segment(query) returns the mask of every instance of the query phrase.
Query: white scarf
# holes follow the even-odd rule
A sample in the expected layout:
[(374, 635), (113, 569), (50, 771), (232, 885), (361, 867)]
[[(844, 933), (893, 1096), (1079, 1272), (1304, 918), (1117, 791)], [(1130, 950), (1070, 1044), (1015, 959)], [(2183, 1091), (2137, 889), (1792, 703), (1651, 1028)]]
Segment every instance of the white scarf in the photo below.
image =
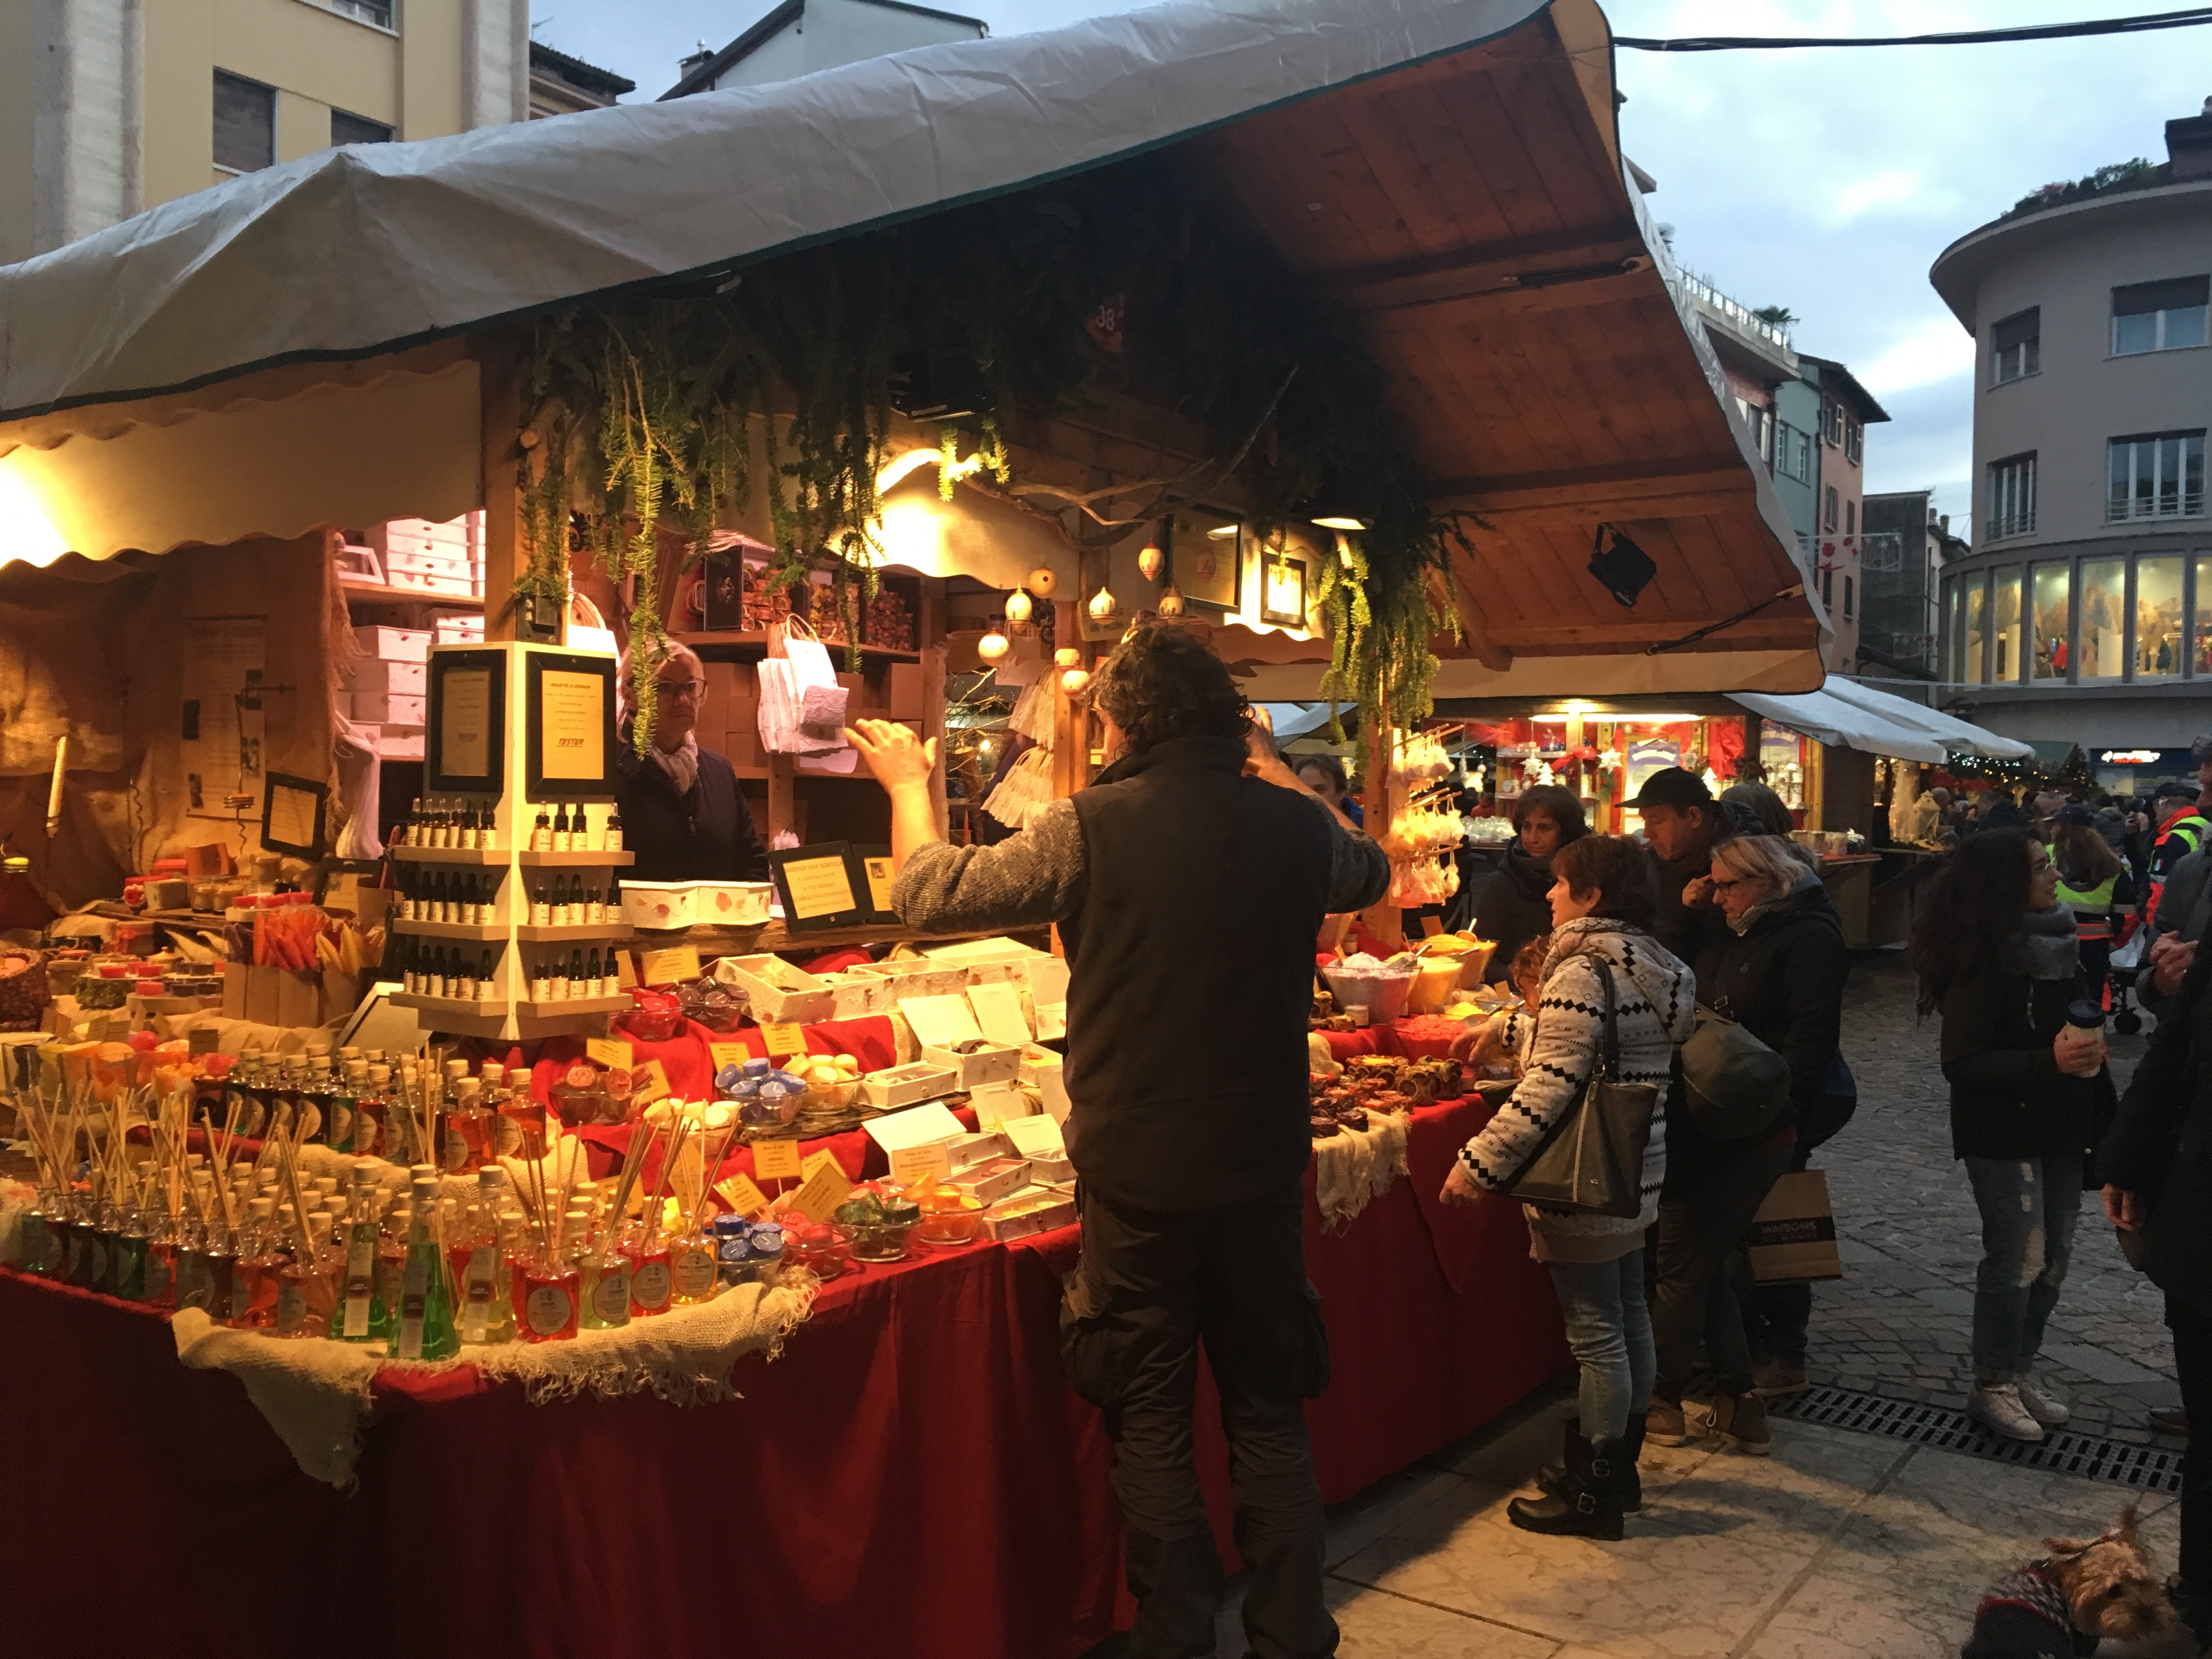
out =
[(656, 744), (649, 749), (649, 755), (669, 776), (679, 797), (689, 794), (696, 781), (699, 763), (699, 753), (695, 732), (687, 732), (682, 746), (673, 751), (662, 749)]

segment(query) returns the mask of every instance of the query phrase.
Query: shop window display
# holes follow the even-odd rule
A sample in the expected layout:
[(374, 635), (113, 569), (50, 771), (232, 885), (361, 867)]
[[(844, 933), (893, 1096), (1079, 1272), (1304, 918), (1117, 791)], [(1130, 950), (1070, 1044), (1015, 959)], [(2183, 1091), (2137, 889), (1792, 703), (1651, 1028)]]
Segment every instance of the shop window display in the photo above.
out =
[(2133, 672), (2137, 680), (2174, 677), (2180, 673), (2183, 653), (2183, 561), (2179, 556), (2138, 558), (2136, 566), (2136, 593), (2134, 611)]
[(2125, 647), (2127, 560), (2122, 557), (2083, 560), (2081, 567), (2079, 651), (2079, 678), (2084, 682), (2119, 679), (2124, 676), (2126, 660)]
[(2070, 570), (2068, 563), (2044, 563), (2033, 567), (2031, 659), (2034, 680), (2066, 680), (2069, 675)]

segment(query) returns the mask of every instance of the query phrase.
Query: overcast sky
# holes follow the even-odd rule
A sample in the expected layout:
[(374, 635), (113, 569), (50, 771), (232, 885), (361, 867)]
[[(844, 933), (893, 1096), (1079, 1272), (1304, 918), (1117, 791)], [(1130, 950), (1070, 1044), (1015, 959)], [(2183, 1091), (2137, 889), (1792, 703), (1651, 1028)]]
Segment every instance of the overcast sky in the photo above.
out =
[[(2038, 186), (2137, 155), (2163, 161), (2163, 121), (2197, 112), (2212, 87), (2212, 28), (2113, 38), (1978, 46), (1661, 55), (1623, 50), (1617, 58), (1624, 147), (1662, 185), (1650, 206), (1674, 228), (1676, 257), (1751, 307), (1785, 304), (1802, 319), (1792, 332), (1800, 349), (1846, 362), (1893, 417), (1868, 434), (1871, 489), (1935, 488), (1958, 529), (1969, 520), (1971, 341), (1926, 283), (1928, 266), (1943, 246)], [(2115, 0), (1613, 0), (1607, 13), (1620, 34), (1889, 34), (2120, 15), (2171, 8)], [(532, 0), (538, 40), (636, 80), (630, 102), (657, 97), (700, 40), (719, 48), (770, 8), (773, 0)], [(982, 18), (1000, 35), (1135, 8), (1121, 0), (936, 0)]]

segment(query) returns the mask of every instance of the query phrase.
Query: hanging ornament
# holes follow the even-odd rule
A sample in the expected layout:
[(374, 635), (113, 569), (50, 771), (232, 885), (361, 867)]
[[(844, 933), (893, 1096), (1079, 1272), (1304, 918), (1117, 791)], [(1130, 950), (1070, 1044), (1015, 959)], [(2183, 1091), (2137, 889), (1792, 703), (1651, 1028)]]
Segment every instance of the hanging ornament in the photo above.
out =
[(1090, 678), (1089, 672), (1078, 666), (1063, 671), (1060, 681), (1063, 690), (1072, 695), (1081, 692), (1088, 684)]
[(1056, 589), (1056, 577), (1048, 568), (1040, 567), (1030, 572), (1028, 585), (1039, 597), (1049, 599)]
[(1006, 655), (1010, 647), (1010, 642), (1005, 635), (994, 629), (983, 635), (978, 642), (978, 654), (985, 662), (996, 662)]
[(1171, 581), (1161, 591), (1157, 601), (1158, 613), (1164, 617), (1176, 617), (1183, 614), (1185, 606), (1184, 598), (1176, 586)]
[(1111, 619), (1116, 612), (1117, 603), (1109, 589), (1103, 586), (1089, 599), (1087, 606), (1088, 613), (1093, 621), (1103, 623)]
[(1018, 586), (1007, 599), (1005, 606), (1005, 616), (1008, 623), (1018, 626), (1027, 623), (1031, 617), (1033, 606), (1030, 595), (1024, 588)]
[(1065, 668), (1080, 665), (1082, 659), (1081, 652), (1078, 647), (1060, 647), (1054, 653), (1055, 665)]
[(1138, 556), (1139, 569), (1147, 581), (1158, 581), (1164, 567), (1164, 557), (1159, 547), (1155, 544), (1148, 542)]

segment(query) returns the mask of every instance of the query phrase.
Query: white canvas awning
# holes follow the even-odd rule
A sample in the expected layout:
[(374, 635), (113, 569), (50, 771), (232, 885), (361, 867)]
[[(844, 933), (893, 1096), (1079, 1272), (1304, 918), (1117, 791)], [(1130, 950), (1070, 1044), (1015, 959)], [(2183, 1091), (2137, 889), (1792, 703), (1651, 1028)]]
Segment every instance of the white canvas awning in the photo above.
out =
[(1796, 695), (1766, 695), (1741, 691), (1729, 693), (1732, 702), (1826, 744), (1881, 756), (1941, 764), (1956, 750), (1990, 758), (2026, 758), (2032, 753), (2027, 744), (2002, 737), (1901, 697), (1831, 675), (1820, 690)]

